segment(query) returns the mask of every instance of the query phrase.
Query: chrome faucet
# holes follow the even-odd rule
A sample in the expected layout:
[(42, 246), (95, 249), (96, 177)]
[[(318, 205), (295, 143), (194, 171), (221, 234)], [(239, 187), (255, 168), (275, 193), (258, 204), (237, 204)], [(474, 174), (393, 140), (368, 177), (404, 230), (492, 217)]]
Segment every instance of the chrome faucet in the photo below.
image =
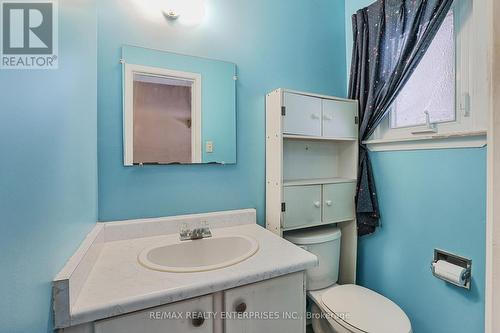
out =
[(182, 241), (191, 240), (195, 240), (212, 237), (212, 235), (208, 224), (205, 220), (199, 224), (199, 226), (193, 229), (189, 228), (187, 223), (183, 223), (180, 227), (180, 240)]

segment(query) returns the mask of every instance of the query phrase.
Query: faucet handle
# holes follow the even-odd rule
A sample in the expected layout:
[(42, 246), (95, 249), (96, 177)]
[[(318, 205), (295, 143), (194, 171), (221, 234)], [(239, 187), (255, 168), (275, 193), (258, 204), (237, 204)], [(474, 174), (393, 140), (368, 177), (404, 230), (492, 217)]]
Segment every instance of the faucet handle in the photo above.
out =
[(200, 227), (202, 231), (203, 237), (211, 237), (212, 235), (210, 230), (209, 223), (207, 221), (203, 221), (200, 223)]
[(182, 223), (179, 227), (179, 232), (181, 236), (183, 235), (187, 235), (189, 232), (190, 231), (187, 223)]

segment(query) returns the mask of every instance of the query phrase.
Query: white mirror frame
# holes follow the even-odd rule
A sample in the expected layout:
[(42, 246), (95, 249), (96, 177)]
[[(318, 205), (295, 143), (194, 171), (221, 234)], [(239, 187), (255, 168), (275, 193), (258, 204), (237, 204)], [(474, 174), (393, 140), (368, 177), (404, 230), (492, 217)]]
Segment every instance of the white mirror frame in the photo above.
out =
[(124, 63), (124, 85), (123, 108), (123, 134), (124, 156), (124, 166), (134, 166), (133, 151), (133, 118), (134, 112), (133, 108), (134, 104), (134, 74), (140, 74), (150, 76), (159, 76), (174, 79), (191, 81), (193, 83), (192, 88), (191, 110), (192, 138), (192, 163), (202, 163), (201, 136), (201, 86), (201, 75), (198, 73), (185, 72), (163, 68)]

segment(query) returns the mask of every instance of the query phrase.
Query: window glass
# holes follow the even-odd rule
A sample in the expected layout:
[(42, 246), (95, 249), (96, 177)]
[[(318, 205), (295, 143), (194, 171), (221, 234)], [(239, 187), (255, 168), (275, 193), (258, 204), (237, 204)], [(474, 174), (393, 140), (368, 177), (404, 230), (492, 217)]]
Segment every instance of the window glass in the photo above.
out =
[(390, 122), (391, 128), (398, 128), (422, 125), (426, 123), (425, 111), (429, 112), (431, 124), (456, 121), (455, 100), (455, 53), (454, 20), (453, 12), (450, 12), (444, 22), (423, 58), (393, 104), (390, 116)]

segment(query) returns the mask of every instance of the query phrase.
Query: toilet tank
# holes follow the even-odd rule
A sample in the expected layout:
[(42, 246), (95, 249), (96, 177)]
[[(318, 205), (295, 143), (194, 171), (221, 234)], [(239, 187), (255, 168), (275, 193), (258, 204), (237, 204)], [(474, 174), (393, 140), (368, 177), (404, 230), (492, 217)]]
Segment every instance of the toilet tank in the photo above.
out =
[(339, 274), (340, 252), (341, 232), (339, 228), (332, 226), (321, 227), (285, 232), (284, 238), (302, 248), (314, 254), (318, 257), (319, 262), (318, 266), (307, 270), (306, 275), (307, 276), (306, 285), (307, 290), (313, 290), (322, 289), (337, 283)]

